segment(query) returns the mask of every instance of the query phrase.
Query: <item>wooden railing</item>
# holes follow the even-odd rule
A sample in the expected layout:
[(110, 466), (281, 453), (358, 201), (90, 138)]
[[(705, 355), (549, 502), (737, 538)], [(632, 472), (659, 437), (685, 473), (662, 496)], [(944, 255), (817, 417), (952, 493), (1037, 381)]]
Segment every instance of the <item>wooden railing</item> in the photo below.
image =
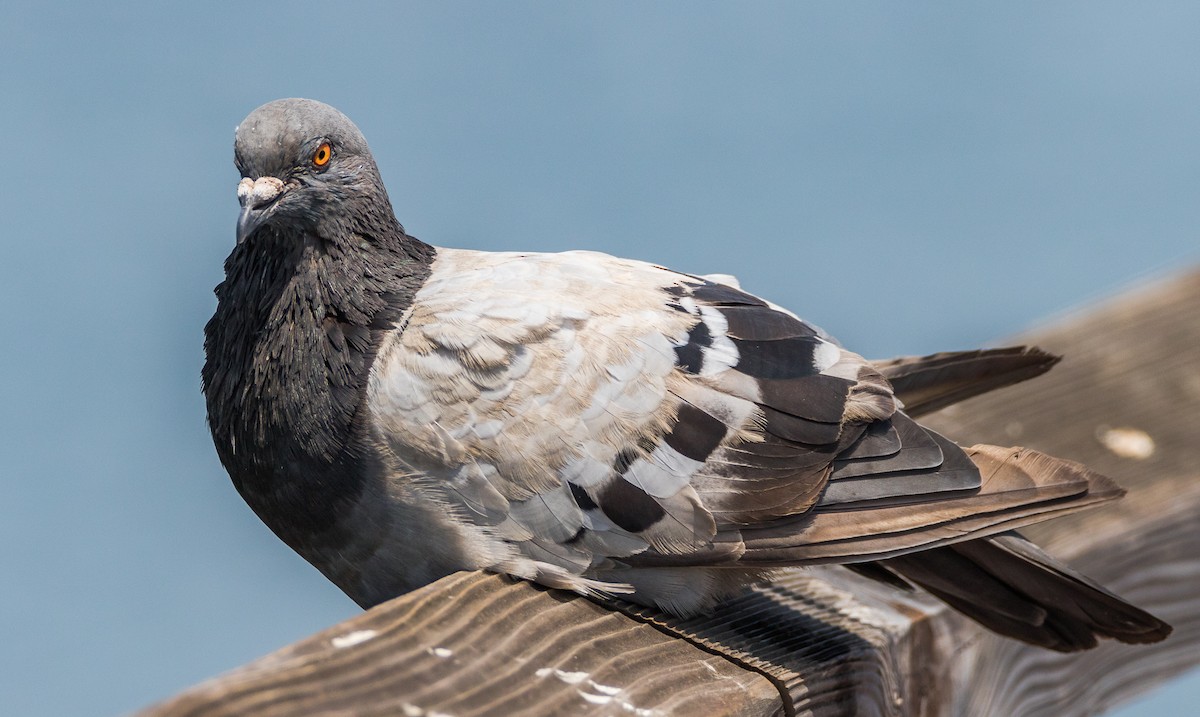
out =
[(1023, 445), (1082, 462), (1121, 481), (1130, 494), (1117, 504), (1039, 525), (1024, 532), (1059, 557), (1175, 626), (1174, 635), (1158, 645), (1132, 647), (1109, 642), (1090, 652), (1066, 656), (996, 637), (923, 594), (901, 592), (833, 567), (790, 572), (774, 583), (756, 589), (703, 619), (680, 621), (625, 606), (600, 604), (572, 595), (485, 573), (456, 573), (142, 711), (142, 717), (244, 715), (404, 715), (415, 717), (490, 715), (971, 715), (1094, 715), (1200, 662), (1200, 276), (1198, 271), (1123, 296), (1018, 339), (1066, 356), (1046, 377), (964, 403), (929, 417), (927, 422), (960, 442)]

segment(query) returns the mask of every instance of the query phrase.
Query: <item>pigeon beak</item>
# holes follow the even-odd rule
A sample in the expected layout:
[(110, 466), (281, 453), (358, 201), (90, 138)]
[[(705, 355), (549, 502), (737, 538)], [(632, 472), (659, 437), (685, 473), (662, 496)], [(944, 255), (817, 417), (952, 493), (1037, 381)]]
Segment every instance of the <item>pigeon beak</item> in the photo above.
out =
[(238, 219), (236, 236), (237, 244), (241, 245), (252, 232), (260, 226), (265, 217), (265, 212), (256, 209), (250, 206), (244, 206)]
[(237, 193), (242, 208), (237, 225), (237, 244), (241, 244), (273, 214), (277, 201), (284, 192), (285, 186), (281, 179), (267, 176), (256, 179), (244, 178), (239, 182)]

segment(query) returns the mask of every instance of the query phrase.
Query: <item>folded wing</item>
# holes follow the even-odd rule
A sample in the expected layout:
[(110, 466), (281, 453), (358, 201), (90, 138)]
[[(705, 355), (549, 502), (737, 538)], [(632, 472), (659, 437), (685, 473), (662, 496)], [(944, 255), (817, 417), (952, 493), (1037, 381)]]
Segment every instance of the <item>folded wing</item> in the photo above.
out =
[[(946, 562), (1010, 566), (1016, 558), (994, 558), (990, 548), (952, 548), (1120, 496), (1119, 488), (1081, 466), (1027, 450), (979, 446), (965, 450), (909, 418), (896, 394), (918, 414), (1041, 373), (1057, 359), (1032, 349), (968, 352), (871, 364), (791, 313), (731, 286), (645, 264), (582, 252), (552, 255), (488, 254), (443, 250), (403, 327), (388, 338), (372, 376), (370, 402), (382, 438), (449, 507), (503, 547), (493, 568), (579, 591), (637, 591), (633, 598), (683, 612), (701, 608), (772, 567), (820, 563), (857, 563), (876, 578), (921, 583), (957, 607), (971, 600), (932, 578)], [(1083, 644), (1089, 630), (1125, 639), (1143, 632), (1097, 629), (1086, 624), (1076, 636), (1041, 640), (1065, 650)], [(1008, 622), (973, 615), (1001, 632)], [(1029, 630), (1010, 629), (1006, 632), (1029, 640)]]

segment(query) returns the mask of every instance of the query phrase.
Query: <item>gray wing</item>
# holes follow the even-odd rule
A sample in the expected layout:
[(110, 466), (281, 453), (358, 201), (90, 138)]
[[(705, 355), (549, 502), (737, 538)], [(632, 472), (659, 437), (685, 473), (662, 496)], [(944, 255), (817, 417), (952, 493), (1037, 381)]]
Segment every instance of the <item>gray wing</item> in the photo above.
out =
[(734, 287), (648, 265), (584, 252), (532, 255), (442, 251), (402, 330), (395, 332), (381, 350), (369, 389), (376, 423), (387, 444), (462, 521), (478, 527), (477, 539), (495, 569), (578, 590), (624, 590), (632, 583), (658, 603), (686, 609), (716, 596), (722, 587), (686, 585), (677, 568), (736, 568), (751, 572), (783, 565), (871, 560), (993, 532), (1034, 520), (1050, 503), (1088, 491), (1088, 475), (1075, 471), (1027, 471), (1028, 456), (987, 454), (996, 480), (986, 481), (965, 451), (906, 417), (881, 372), (804, 321)]

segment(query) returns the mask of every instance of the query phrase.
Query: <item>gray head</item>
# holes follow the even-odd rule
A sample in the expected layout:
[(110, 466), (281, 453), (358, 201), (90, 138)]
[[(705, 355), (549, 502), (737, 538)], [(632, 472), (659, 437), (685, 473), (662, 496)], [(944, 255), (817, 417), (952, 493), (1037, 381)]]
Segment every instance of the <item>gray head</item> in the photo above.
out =
[(356, 126), (343, 114), (329, 105), (309, 99), (281, 99), (262, 105), (249, 114), (237, 128), (235, 138), (235, 162), (243, 178), (238, 187), (238, 196), (242, 206), (237, 235), (239, 244), (265, 225), (324, 235), (353, 225), (354, 214), (367, 214), (377, 221), (383, 213), (397, 226), (366, 140)]

